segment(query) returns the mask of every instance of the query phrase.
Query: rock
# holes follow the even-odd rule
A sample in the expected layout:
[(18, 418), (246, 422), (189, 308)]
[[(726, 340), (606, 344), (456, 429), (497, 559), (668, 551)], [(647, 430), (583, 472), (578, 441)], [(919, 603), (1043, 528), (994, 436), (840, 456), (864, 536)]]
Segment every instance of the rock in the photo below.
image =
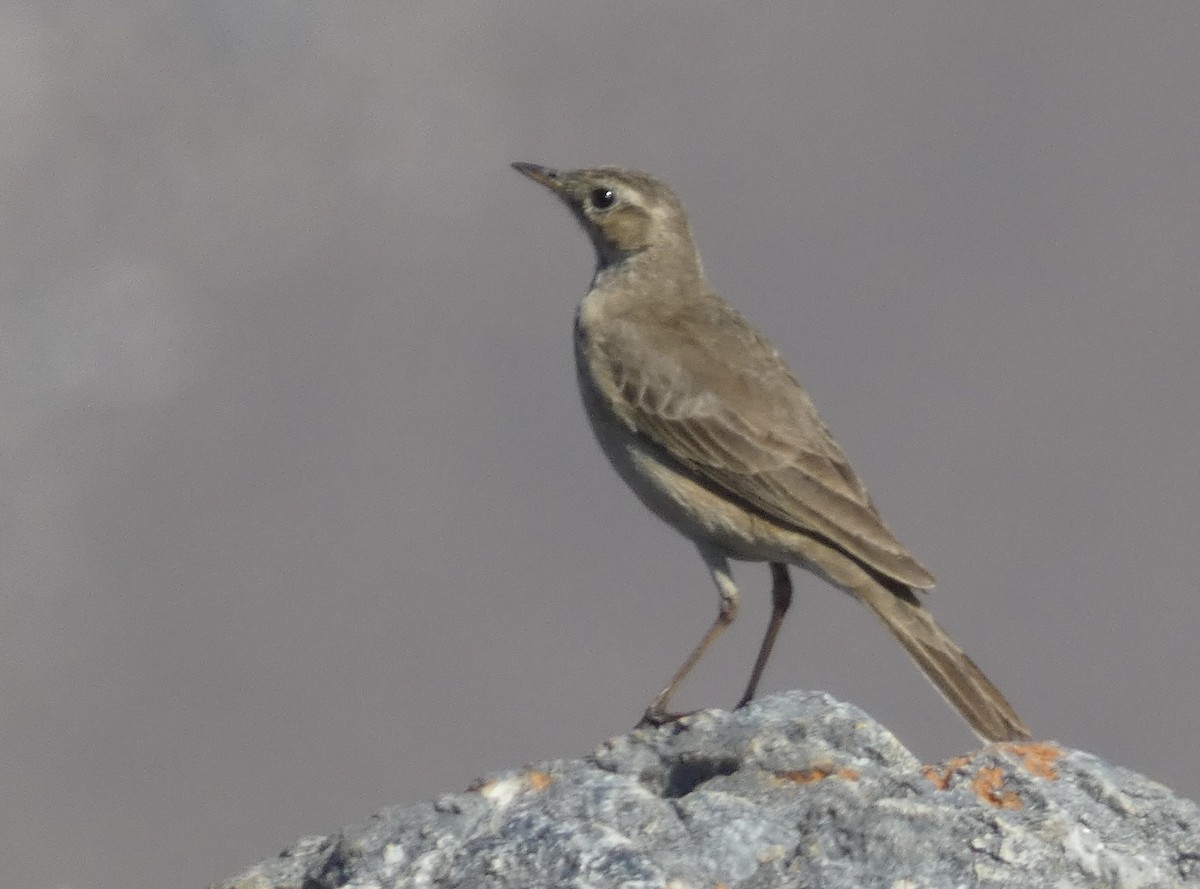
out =
[(738, 712), (703, 711), (660, 729), (643, 729), (609, 740), (586, 759), (554, 761), (489, 777), (466, 791), (416, 806), (394, 807), (328, 837), (310, 837), (223, 884), (220, 889), (387, 889), (422, 886), (489, 887), (663, 887), (828, 887), (906, 889), (949, 887), (1200, 887), (1200, 807), (1147, 779), (1088, 754), (1047, 743), (997, 744), (934, 766), (922, 766), (889, 732), (858, 709), (820, 693), (793, 693), (761, 700)]

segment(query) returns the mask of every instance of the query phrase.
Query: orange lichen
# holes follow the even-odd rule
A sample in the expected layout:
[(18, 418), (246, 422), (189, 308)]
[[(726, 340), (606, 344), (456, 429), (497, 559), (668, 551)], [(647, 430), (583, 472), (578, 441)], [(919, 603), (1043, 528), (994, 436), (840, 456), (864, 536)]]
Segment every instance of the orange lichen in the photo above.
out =
[(861, 776), (859, 771), (848, 767), (836, 768), (831, 762), (804, 769), (777, 771), (774, 774), (776, 778), (798, 784), (804, 784), (813, 783), (834, 776), (851, 781), (857, 781)]
[(942, 769), (932, 766), (925, 766), (921, 769), (923, 775), (940, 790), (947, 790), (954, 774), (969, 765), (971, 761), (969, 757), (961, 756), (947, 761)]
[(467, 792), (477, 793), (500, 807), (506, 806), (519, 795), (529, 792), (540, 793), (553, 783), (553, 777), (544, 771), (533, 770), (510, 778), (481, 780), (467, 788)]
[(1055, 764), (1063, 754), (1062, 749), (1053, 744), (1047, 743), (1014, 743), (1001, 745), (1003, 749), (1019, 758), (1023, 767), (1032, 775), (1048, 780), (1057, 780), (1059, 774)]
[(531, 771), (525, 774), (531, 789), (535, 792), (540, 792), (544, 790), (552, 784), (553, 780), (552, 776), (545, 772), (539, 771)]
[[(940, 766), (924, 766), (921, 773), (939, 790), (948, 790), (957, 775), (969, 776), (971, 790), (988, 804), (999, 808), (1016, 809), (1022, 806), (1019, 796), (1013, 791), (1004, 789), (1004, 769), (999, 766), (974, 766), (974, 756), (961, 756), (949, 760)], [(1062, 755), (1061, 749), (1052, 744), (1041, 743), (999, 744), (999, 749), (1017, 758), (1024, 769), (1034, 776), (1049, 780), (1057, 780), (1058, 772), (1055, 763)]]
[(1004, 779), (1002, 770), (998, 767), (992, 766), (980, 768), (972, 778), (971, 785), (972, 791), (983, 800), (993, 806), (1006, 809), (1016, 809), (1021, 808), (1022, 804), (1016, 792), (1004, 790)]

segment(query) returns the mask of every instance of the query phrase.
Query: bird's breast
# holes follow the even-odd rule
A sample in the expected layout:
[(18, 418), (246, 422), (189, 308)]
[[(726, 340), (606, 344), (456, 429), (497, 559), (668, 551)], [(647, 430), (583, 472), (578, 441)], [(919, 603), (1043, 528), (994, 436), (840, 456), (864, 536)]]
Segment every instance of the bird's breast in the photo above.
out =
[(622, 400), (614, 397), (615, 382), (585, 324), (577, 320), (575, 335), (575, 352), (578, 384), (585, 413), (600, 448), (614, 469), (647, 508), (687, 538), (717, 546), (733, 557), (755, 560), (772, 558), (776, 555), (768, 522), (731, 503), (676, 462), (657, 445), (639, 433), (632, 421), (621, 413)]

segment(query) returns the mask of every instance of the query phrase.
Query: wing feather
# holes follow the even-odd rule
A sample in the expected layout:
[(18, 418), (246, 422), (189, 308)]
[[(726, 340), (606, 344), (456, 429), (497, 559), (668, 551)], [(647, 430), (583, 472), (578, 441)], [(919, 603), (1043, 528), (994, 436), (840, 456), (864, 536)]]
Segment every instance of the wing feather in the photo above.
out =
[[(934, 580), (887, 528), (867, 493), (808, 398), (777, 352), (736, 313), (721, 305), (726, 315), (716, 324), (650, 324), (611, 320), (601, 336), (591, 336), (592, 372), (609, 380), (616, 414), (635, 431), (666, 451), (705, 483), (785, 527), (820, 534), (865, 563), (903, 583), (924, 589)], [(720, 336), (688, 337), (687, 331), (718, 331)]]

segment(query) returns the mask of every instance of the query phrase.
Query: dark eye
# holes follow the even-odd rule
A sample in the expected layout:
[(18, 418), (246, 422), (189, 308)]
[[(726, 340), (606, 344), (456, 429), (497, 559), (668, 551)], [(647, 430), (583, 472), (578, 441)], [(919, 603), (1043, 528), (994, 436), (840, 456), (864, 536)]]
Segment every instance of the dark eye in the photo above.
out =
[(604, 210), (610, 208), (616, 201), (616, 197), (613, 191), (607, 188), (597, 188), (591, 193), (590, 198), (593, 207), (598, 210)]

